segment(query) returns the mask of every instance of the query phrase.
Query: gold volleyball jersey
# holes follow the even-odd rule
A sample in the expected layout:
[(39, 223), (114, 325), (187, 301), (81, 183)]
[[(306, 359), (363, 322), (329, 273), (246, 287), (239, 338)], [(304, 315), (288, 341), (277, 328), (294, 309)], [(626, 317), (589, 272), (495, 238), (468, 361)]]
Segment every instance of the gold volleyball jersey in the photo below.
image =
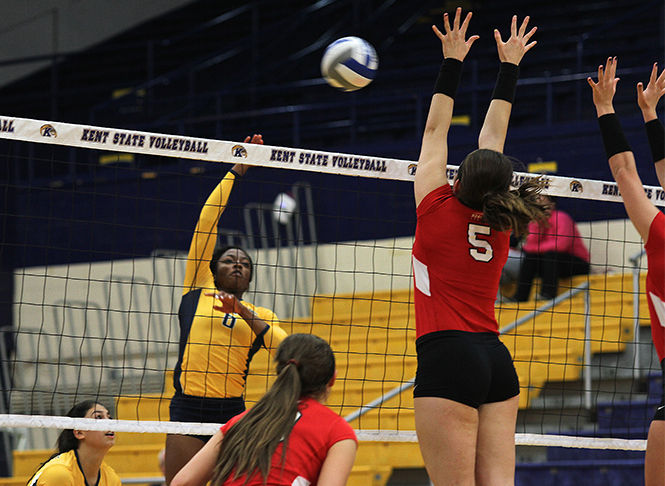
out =
[(261, 347), (265, 347), (273, 354), (287, 333), (279, 327), (278, 319), (272, 311), (243, 301), (244, 305), (252, 310), (270, 326), (260, 336), (256, 336), (246, 321), (236, 314), (224, 314), (213, 309), (214, 299), (203, 294), (216, 289), (209, 265), (217, 238), (217, 223), (226, 206), (236, 176), (230, 171), (209, 196), (201, 212), (189, 250), (182, 299), (179, 310), (180, 336), (179, 358), (174, 372), (174, 386), (179, 392), (199, 397), (218, 398), (237, 397), (243, 394), (250, 361), (254, 355)]
[(97, 483), (92, 485), (88, 485), (82, 472), (75, 449), (67, 452), (60, 454), (43, 465), (31, 479), (27, 486), (121, 486), (121, 480), (111, 467), (102, 462)]

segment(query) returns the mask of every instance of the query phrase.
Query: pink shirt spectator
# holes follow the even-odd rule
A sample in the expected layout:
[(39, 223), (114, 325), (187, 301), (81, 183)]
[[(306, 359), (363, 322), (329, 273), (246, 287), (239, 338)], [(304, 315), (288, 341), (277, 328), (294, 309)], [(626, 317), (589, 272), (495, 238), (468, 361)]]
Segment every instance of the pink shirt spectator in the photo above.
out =
[(584, 244), (574, 220), (570, 216), (564, 212), (554, 209), (548, 221), (547, 226), (540, 226), (535, 222), (531, 222), (528, 227), (529, 233), (522, 248), (524, 252), (535, 253), (555, 252), (566, 253), (575, 256), (587, 262), (590, 261), (589, 251)]

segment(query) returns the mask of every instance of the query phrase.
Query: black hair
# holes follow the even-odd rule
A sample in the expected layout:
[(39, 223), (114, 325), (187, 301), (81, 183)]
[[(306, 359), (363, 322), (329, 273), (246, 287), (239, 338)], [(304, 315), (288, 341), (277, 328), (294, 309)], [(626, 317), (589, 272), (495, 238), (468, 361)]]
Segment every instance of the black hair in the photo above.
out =
[[(80, 441), (74, 435), (73, 429), (65, 429), (59, 434), (57, 441), (57, 446), (58, 454), (70, 451), (70, 450), (77, 449)], [(94, 400), (85, 400), (74, 405), (67, 414), (68, 417), (79, 418), (83, 418), (89, 410), (100, 403)]]
[(242, 251), (245, 255), (249, 261), (250, 266), (250, 270), (249, 281), (251, 282), (253, 275), (253, 271), (254, 267), (252, 259), (248, 253), (244, 248), (237, 246), (230, 246), (217, 247), (213, 252), (211, 259), (209, 263), (209, 267), (213, 276), (216, 280), (216, 265), (218, 261), (225, 252), (229, 250), (234, 249)]
[[(43, 467), (50, 460), (63, 453), (78, 449), (79, 441), (74, 434), (74, 429), (63, 429), (59, 435), (56, 442), (56, 452), (50, 456), (47, 460), (40, 464), (37, 471)], [(95, 400), (86, 400), (77, 403), (67, 412), (66, 416), (74, 418), (83, 418), (89, 410), (98, 405), (104, 405)], [(33, 474), (27, 484), (31, 484), (31, 481), (35, 474)]]

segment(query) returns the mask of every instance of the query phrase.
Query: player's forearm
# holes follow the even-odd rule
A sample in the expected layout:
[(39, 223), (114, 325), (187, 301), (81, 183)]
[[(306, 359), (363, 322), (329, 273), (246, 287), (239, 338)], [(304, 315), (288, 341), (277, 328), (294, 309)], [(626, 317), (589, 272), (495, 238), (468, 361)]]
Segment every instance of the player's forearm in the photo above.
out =
[(196, 286), (207, 270), (202, 267), (206, 267), (213, 253), (217, 238), (217, 226), (219, 219), (224, 211), (234, 183), (235, 175), (229, 171), (224, 178), (213, 190), (206, 201), (201, 211), (189, 248), (183, 292), (187, 292), (192, 286)]
[(495, 99), (491, 101), (490, 106), (487, 112), (486, 117), (480, 132), (478, 142), (478, 147), (482, 149), (491, 149), (499, 152), (503, 152), (510, 116), (512, 109), (512, 104), (502, 100)]
[(242, 319), (246, 321), (254, 333), (257, 336), (264, 332), (269, 325), (252, 310), (242, 304), (242, 302), (238, 301), (236, 310)]
[(508, 62), (502, 62), (499, 71), (492, 96), (492, 100), (484, 121), (478, 140), (479, 148), (489, 149), (501, 152), (503, 152), (512, 106), (514, 101), (517, 81), (519, 77), (519, 66)]

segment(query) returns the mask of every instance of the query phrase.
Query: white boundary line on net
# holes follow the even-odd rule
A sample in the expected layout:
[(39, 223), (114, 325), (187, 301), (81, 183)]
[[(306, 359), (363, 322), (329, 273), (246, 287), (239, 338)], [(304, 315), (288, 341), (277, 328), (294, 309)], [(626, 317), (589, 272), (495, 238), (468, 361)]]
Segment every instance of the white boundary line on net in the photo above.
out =
[[(394, 180), (410, 181), (414, 179), (417, 163), (413, 161), (305, 149), (253, 144), (103, 127), (4, 116), (0, 116), (0, 139), (5, 139), (126, 153), (135, 153), (216, 162), (241, 163), (256, 166), (291, 169), (332, 174)], [(546, 183), (545, 193), (556, 196), (617, 202), (622, 202), (616, 183), (610, 182), (548, 175), (543, 177)], [(656, 206), (665, 206), (665, 191), (657, 186), (644, 186), (648, 197)], [(533, 174), (515, 172), (513, 182), (514, 186), (537, 175)], [(448, 165), (448, 176), (451, 181), (455, 175), (457, 166)], [(605, 159), (599, 143), (599, 160)]]
[[(112, 431), (121, 432), (142, 432), (182, 434), (213, 435), (222, 424), (198, 424), (178, 422), (154, 421), (137, 421), (106, 419), (76, 418), (34, 415), (0, 414), (0, 428), (49, 428)], [(516, 445), (533, 446), (551, 446), (573, 448), (630, 450), (642, 451), (646, 449), (646, 440), (635, 440), (608, 438), (595, 438), (571, 436), (517, 433), (515, 437)], [(356, 430), (359, 441), (390, 442), (417, 442), (416, 431), (409, 431)]]

